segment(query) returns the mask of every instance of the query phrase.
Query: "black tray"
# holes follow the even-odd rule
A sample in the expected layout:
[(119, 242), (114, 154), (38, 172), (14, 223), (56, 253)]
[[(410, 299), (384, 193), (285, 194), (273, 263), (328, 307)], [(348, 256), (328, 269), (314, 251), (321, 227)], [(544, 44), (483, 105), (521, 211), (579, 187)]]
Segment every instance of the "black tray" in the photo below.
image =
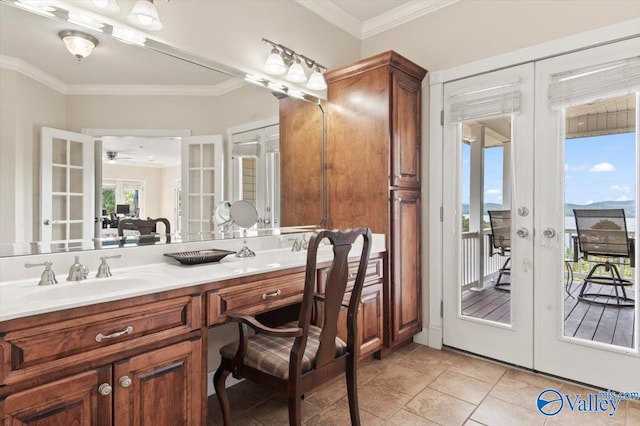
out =
[(233, 251), (214, 249), (204, 249), (204, 250), (180, 252), (174, 253), (165, 253), (164, 255), (178, 260), (181, 264), (192, 265), (219, 261), (229, 254), (236, 253)]

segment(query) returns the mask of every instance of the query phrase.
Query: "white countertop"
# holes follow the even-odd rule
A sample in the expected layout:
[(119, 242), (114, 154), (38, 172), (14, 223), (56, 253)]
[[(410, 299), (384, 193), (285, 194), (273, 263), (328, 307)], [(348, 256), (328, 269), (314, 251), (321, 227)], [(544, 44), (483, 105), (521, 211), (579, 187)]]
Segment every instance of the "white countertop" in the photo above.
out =
[[(112, 277), (104, 278), (89, 278), (82, 281), (70, 282), (65, 280), (66, 276), (57, 275), (58, 285), (38, 286), (39, 279), (30, 278), (12, 281), (0, 282), (0, 321), (122, 299), (224, 280), (306, 265), (307, 251), (293, 252), (288, 248), (258, 251), (253, 258), (240, 258), (230, 255), (218, 262), (196, 265), (181, 265), (176, 261), (160, 255), (157, 263), (148, 263), (144, 265), (118, 268), (111, 267)], [(318, 262), (330, 261), (332, 257), (332, 252), (329, 247), (318, 250)], [(384, 235), (381, 240), (374, 238), (371, 254), (385, 251)], [(361, 248), (354, 246), (354, 256), (358, 256)]]

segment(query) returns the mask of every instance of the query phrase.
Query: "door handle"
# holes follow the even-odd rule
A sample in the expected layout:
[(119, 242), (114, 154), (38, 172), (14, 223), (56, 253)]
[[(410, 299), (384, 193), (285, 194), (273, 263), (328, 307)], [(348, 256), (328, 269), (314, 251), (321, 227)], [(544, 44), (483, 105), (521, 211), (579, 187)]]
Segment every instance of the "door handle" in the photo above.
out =
[(529, 232), (527, 228), (524, 227), (519, 229), (516, 232), (517, 236), (521, 238), (526, 238), (529, 234)]
[(51, 221), (49, 219), (45, 219), (43, 222), (44, 225), (47, 226), (51, 225)]

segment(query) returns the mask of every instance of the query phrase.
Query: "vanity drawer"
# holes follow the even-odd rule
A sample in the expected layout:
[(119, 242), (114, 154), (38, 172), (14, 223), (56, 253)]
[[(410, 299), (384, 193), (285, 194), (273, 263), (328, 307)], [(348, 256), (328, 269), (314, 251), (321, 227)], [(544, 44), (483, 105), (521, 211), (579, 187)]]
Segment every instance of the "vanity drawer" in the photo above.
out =
[(157, 341), (184, 334), (201, 327), (201, 298), (197, 296), (184, 296), (137, 306), (102, 312), (91, 316), (82, 316), (33, 328), (7, 332), (0, 340), (0, 354), (3, 353), (3, 367), (0, 372), (0, 384), (8, 384), (40, 374), (74, 365), (80, 362), (87, 362)]
[[(364, 286), (379, 282), (383, 276), (383, 261), (380, 257), (369, 259), (365, 273)], [(353, 287), (358, 269), (359, 261), (352, 262), (349, 262), (349, 272), (347, 288), (347, 293)], [(318, 271), (318, 290), (320, 293), (324, 293), (327, 280), (328, 268), (324, 268), (319, 270)]]
[(226, 313), (238, 313), (253, 315), (280, 307), (296, 303), (301, 301), (305, 282), (305, 272), (300, 272), (294, 274), (262, 280), (237, 286), (227, 290), (223, 289), (207, 293), (207, 325), (209, 326), (226, 321)]

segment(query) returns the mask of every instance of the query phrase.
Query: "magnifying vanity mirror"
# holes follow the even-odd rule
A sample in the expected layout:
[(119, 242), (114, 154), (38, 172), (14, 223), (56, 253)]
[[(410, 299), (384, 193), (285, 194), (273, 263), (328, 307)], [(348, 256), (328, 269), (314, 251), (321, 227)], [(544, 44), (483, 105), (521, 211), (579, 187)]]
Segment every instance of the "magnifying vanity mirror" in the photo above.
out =
[(248, 201), (244, 200), (238, 200), (231, 205), (230, 210), (231, 221), (242, 229), (244, 241), (243, 246), (236, 254), (237, 257), (254, 257), (255, 253), (250, 249), (248, 248), (246, 240), (247, 233), (247, 229), (255, 225), (258, 219), (258, 213), (254, 205)]
[[(297, 99), (245, 81), (243, 73), (148, 39), (141, 45), (125, 43), (111, 36), (14, 7), (13, 2), (0, 0), (0, 201), (0, 257), (70, 250), (103, 249), (119, 246), (118, 222), (123, 219), (167, 218), (173, 235), (158, 242), (181, 242), (242, 236), (230, 223), (231, 207), (241, 200), (252, 201), (258, 208), (250, 235), (266, 235), (321, 224), (324, 217), (324, 112), (319, 99)], [(83, 31), (99, 40), (92, 53), (80, 61), (69, 53), (57, 34), (66, 30)], [(268, 132), (252, 139), (252, 149), (238, 149), (242, 134)], [(230, 203), (218, 208), (225, 199)]]

